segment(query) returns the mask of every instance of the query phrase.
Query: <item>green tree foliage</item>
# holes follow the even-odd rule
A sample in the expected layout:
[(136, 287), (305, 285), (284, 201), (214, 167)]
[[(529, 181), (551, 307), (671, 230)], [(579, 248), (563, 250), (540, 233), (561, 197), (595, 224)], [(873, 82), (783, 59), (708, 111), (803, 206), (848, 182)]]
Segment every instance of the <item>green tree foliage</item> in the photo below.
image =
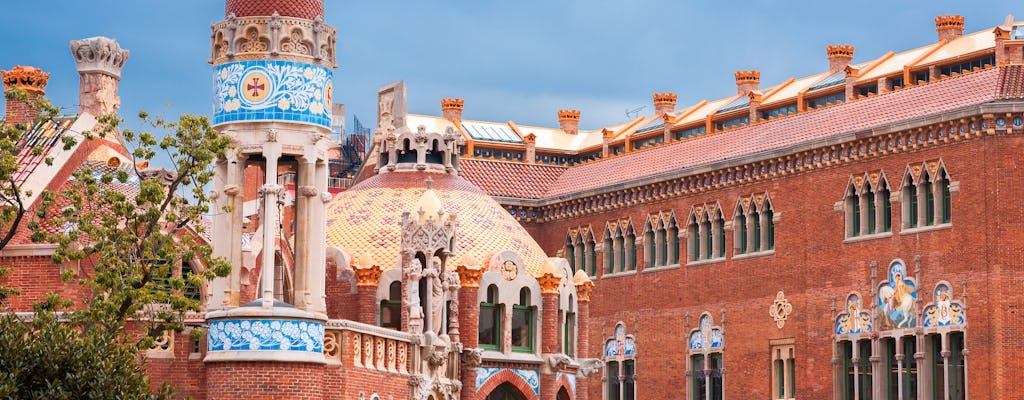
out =
[[(151, 348), (164, 333), (184, 331), (186, 313), (200, 311), (200, 299), (188, 295), (214, 277), (225, 277), (231, 269), (225, 259), (213, 257), (211, 247), (197, 237), (202, 233), (201, 219), (210, 213), (210, 202), (204, 189), (213, 180), (212, 164), (230, 150), (229, 140), (215, 132), (206, 117), (184, 115), (174, 122), (139, 114), (147, 130), (118, 129), (123, 121), (117, 116), (100, 116), (97, 130), (83, 133), (84, 140), (97, 140), (98, 136), (123, 140), (134, 162), (121, 168), (80, 167), (62, 192), (44, 192), (26, 227), (32, 230), (32, 241), (57, 244), (52, 260), (55, 264), (80, 263), (81, 268), (66, 270), (63, 279), (78, 282), (86, 296), (69, 300), (53, 295), (35, 307), (36, 313), (21, 321), (9, 313), (0, 320), (0, 397), (29, 398), (144, 398), (149, 396), (149, 380), (142, 374), (140, 353)], [(170, 162), (170, 169), (143, 170), (160, 151)], [(11, 290), (0, 288), (1, 306)], [(186, 275), (181, 269), (199, 265)], [(148, 129), (165, 133), (161, 139)], [(156, 397), (168, 396), (163, 390)]]
[[(3, 249), (14, 236), (27, 210), (23, 199), (32, 193), (23, 193), (14, 178), (18, 170), (17, 155), (22, 152), (30, 152), (36, 155), (41, 154), (42, 148), (37, 146), (26, 148), (27, 144), (19, 142), (25, 132), (32, 128), (33, 123), (27, 124), (17, 124), (9, 123), (5, 121), (0, 122), (0, 249)], [(25, 90), (18, 88), (13, 88), (4, 93), (8, 102), (16, 101), (25, 103), (28, 107), (38, 111), (40, 115), (36, 122), (54, 118), (59, 112), (59, 108), (52, 106), (43, 96), (32, 96)], [(45, 163), (49, 163), (53, 160), (46, 159)]]

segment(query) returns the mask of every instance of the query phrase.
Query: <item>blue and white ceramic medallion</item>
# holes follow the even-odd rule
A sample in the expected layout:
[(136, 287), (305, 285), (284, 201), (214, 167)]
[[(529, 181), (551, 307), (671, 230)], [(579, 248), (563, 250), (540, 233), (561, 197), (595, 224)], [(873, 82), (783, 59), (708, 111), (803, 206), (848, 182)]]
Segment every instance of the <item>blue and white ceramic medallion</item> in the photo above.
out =
[(214, 69), (214, 105), (213, 110), (214, 124), (241, 121), (268, 121), (272, 120), (309, 123), (330, 128), (332, 105), (332, 70), (313, 64), (276, 60), (229, 62), (218, 66)]

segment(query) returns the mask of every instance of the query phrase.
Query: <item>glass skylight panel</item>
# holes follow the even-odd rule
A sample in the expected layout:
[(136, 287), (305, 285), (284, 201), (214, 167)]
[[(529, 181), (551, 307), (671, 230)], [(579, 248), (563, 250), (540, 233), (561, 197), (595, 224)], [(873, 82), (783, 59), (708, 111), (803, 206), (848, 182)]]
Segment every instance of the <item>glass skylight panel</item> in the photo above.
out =
[(490, 124), (470, 123), (463, 123), (463, 127), (470, 136), (476, 140), (493, 141), (517, 143), (521, 143), (520, 137), (509, 127)]
[(809, 90), (816, 90), (833, 86), (843, 83), (845, 83), (846, 77), (846, 73), (844, 70), (840, 70), (826, 77), (822, 80), (816, 84), (810, 87)]

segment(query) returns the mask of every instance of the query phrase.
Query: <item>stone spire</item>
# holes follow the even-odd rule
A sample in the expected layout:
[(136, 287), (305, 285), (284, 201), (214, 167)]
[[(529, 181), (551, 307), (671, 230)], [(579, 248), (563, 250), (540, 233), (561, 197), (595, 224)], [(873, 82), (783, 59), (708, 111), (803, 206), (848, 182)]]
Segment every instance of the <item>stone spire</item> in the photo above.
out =
[(121, 78), (121, 71), (130, 53), (127, 49), (122, 49), (116, 40), (104, 37), (94, 37), (70, 41), (71, 53), (75, 59), (80, 77), (79, 100), (79, 112), (100, 116), (115, 113), (120, 105), (120, 98), (118, 94), (118, 84)]

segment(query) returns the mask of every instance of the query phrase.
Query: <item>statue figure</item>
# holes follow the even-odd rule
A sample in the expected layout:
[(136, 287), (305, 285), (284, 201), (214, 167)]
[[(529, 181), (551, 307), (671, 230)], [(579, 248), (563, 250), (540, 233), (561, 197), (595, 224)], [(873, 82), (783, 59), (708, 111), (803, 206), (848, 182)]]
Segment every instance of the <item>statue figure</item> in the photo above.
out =
[[(440, 334), (442, 330), (442, 315), (445, 303), (443, 286), (441, 276), (434, 276), (431, 280), (431, 320), (433, 323), (433, 329), (436, 334)], [(440, 261), (436, 256), (433, 260), (433, 267), (435, 274), (441, 271)]]

